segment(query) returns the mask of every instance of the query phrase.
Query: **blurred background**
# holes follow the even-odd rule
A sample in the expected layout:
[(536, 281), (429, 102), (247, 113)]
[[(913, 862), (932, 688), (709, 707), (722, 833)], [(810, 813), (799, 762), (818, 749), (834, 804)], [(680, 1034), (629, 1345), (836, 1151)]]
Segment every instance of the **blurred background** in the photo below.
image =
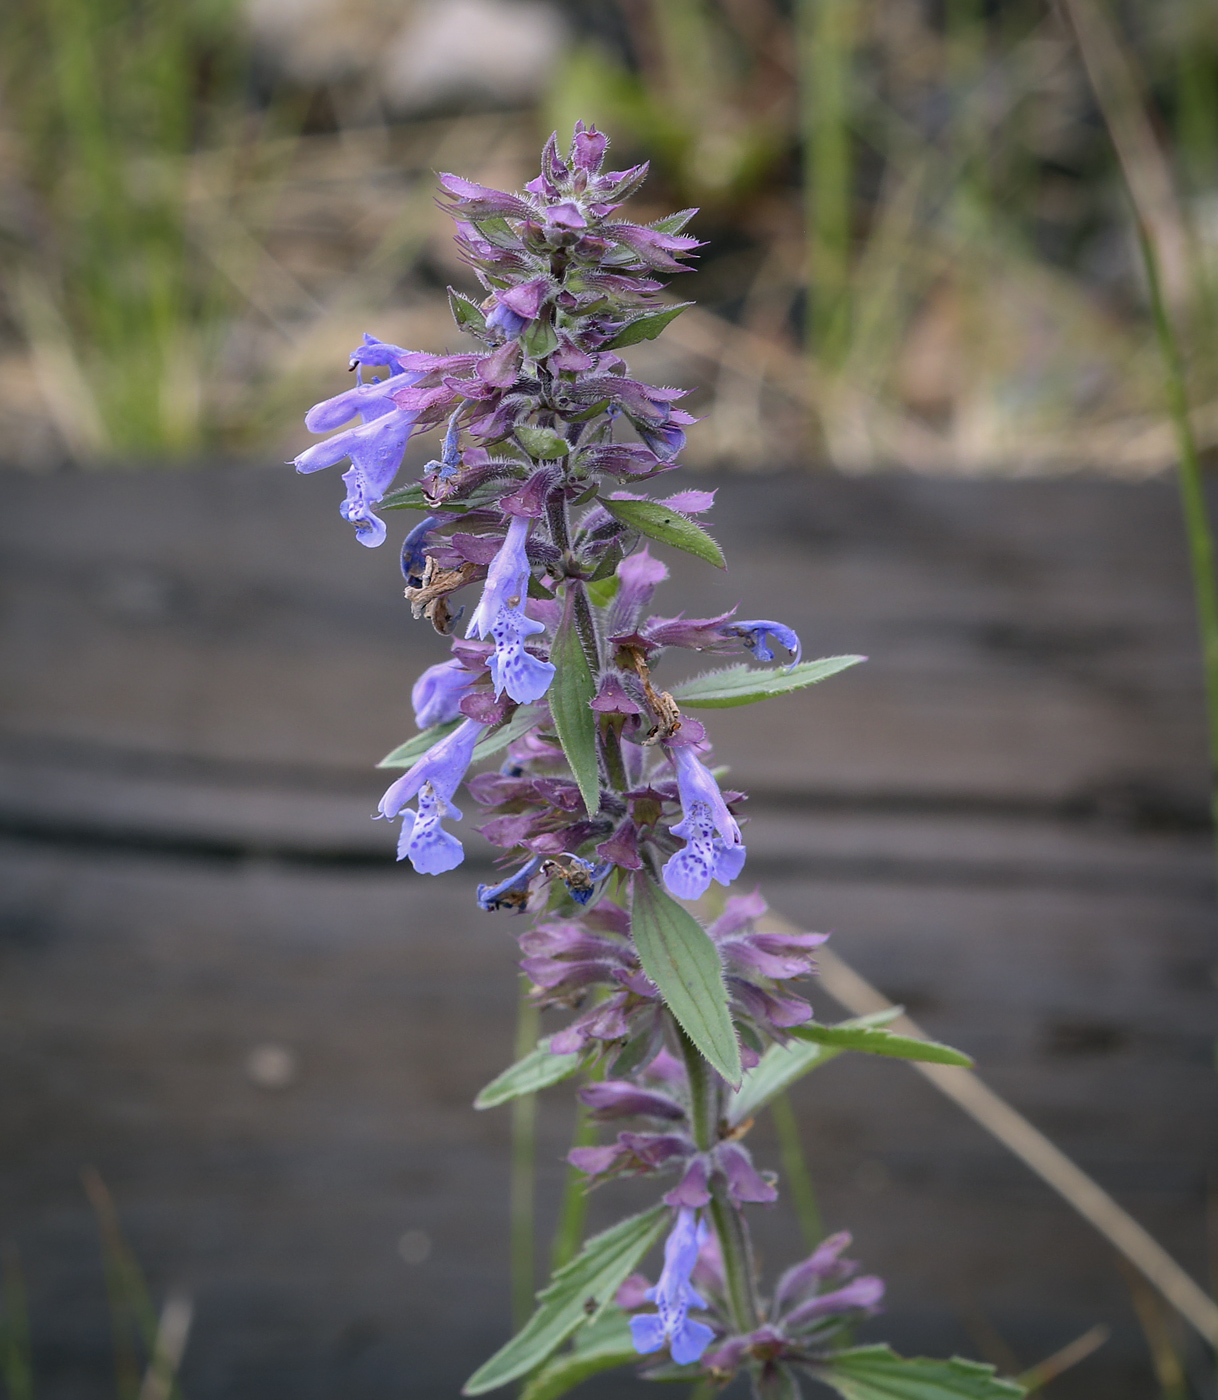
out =
[[(651, 158), (638, 219), (697, 204), (701, 260), (675, 289), (699, 304), (630, 358), (640, 377), (694, 388), (688, 467), (717, 489), (727, 577), (677, 559), (667, 609), (745, 606), (796, 624), (808, 654), (865, 651), (867, 667), (766, 709), (721, 712), (718, 754), (751, 791), (750, 871), (784, 915), (835, 933), (834, 945), (1090, 1170), (1207, 1287), (1218, 1272), (1214, 899), (1201, 682), (1160, 361), (1122, 173), (1069, 26), (1042, 0), (8, 0), (0, 11), (0, 770), (0, 1239), (9, 1241), (4, 1356), (22, 1354), (26, 1305), (33, 1377), (7, 1366), (8, 1400), (146, 1400), (106, 1187), (156, 1305), (190, 1299), (181, 1385), (188, 1400), (447, 1396), (507, 1332), (508, 1121), (468, 1104), (512, 1054), (515, 984), (509, 928), (472, 905), (493, 851), (472, 837), (465, 871), (433, 883), (393, 867), (390, 836), (366, 820), (382, 785), (371, 765), (410, 733), (408, 685), (443, 645), (408, 622), (391, 550), (361, 551), (337, 516), (338, 481), (291, 476), (305, 406), (344, 387), (347, 353), (365, 331), (417, 349), (457, 348), (444, 288), (475, 289), (434, 201), (436, 169), (512, 189), (528, 179), (544, 136), (582, 116), (612, 134), (614, 165)], [(827, 1228), (852, 1228), (864, 1266), (890, 1279), (889, 1312), (872, 1329), (908, 1353), (977, 1355), (1016, 1375), (1083, 1336), (1094, 1348), (1045, 1387), (1060, 1399), (1214, 1396), (1212, 1356), (1069, 1209), (904, 1067), (842, 1062), (802, 1084), (794, 1101)], [(1195, 432), (1207, 460), (1218, 440), (1218, 16), (1211, 0), (1145, 0), (1090, 9), (1147, 139), (1134, 152), (1185, 357)], [(539, 1108), (539, 1270), (571, 1129), (561, 1088)], [(796, 1220), (784, 1203), (760, 1226), (767, 1261), (790, 1255)], [(593, 1225), (647, 1194), (626, 1185), (593, 1198)], [(638, 1393), (629, 1377), (588, 1387), (601, 1400)], [(754, 1130), (760, 1159), (779, 1160), (770, 1122)]]

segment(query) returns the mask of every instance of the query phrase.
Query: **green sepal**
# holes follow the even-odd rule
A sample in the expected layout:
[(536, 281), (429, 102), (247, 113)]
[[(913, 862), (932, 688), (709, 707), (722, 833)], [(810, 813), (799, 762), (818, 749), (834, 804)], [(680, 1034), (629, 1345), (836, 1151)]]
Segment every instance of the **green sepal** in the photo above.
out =
[(529, 323), (527, 328), (520, 334), (520, 342), (526, 357), (535, 361), (545, 357), (559, 346), (559, 338), (553, 324), (539, 317)]
[[(844, 1049), (811, 1042), (798, 1042), (786, 1045), (772, 1045), (766, 1050), (759, 1063), (746, 1073), (740, 1088), (728, 1102), (727, 1117), (730, 1124), (736, 1125), (755, 1115), (775, 1097), (811, 1071), (821, 1067), (842, 1053)], [(893, 1019), (902, 1012), (900, 1007), (895, 1007), (842, 1023), (845, 1027), (877, 1026)]]
[[(411, 482), (406, 486), (390, 492), (384, 496), (377, 506), (376, 510), (390, 510), (409, 509), (423, 511), (430, 511), (434, 509), (425, 497), (422, 484), (418, 482)], [(445, 505), (444, 509), (463, 510), (463, 507)]]
[(539, 1306), (521, 1331), (476, 1371), (463, 1387), (463, 1395), (478, 1395), (497, 1388), (537, 1368), (591, 1315), (594, 1321), (610, 1304), (619, 1286), (663, 1234), (672, 1214), (662, 1203), (641, 1214), (630, 1217), (587, 1241), (576, 1258), (556, 1272), (547, 1287), (537, 1295)]
[(552, 1054), (549, 1049), (549, 1038), (538, 1041), (536, 1048), (503, 1072), (481, 1090), (474, 1100), (473, 1108), (480, 1110), (495, 1107), (527, 1094), (533, 1093), (569, 1078), (577, 1072), (580, 1062), (579, 1054)]
[(686, 208), (652, 222), (647, 226), (657, 231), (666, 234), (678, 234), (688, 223), (699, 210), (696, 208)]
[(994, 1366), (954, 1357), (948, 1360), (899, 1357), (886, 1343), (849, 1349), (820, 1359), (813, 1370), (818, 1380), (834, 1389), (847, 1400), (1018, 1400), (1028, 1392), (1016, 1382), (996, 1377)]
[(742, 1077), (741, 1060), (719, 953), (708, 933), (694, 917), (656, 884), (646, 871), (638, 871), (632, 881), (631, 931), (644, 971), (656, 985), (663, 1000), (700, 1053), (731, 1086), (739, 1087)]
[(744, 663), (700, 675), (674, 685), (670, 693), (682, 708), (728, 708), (752, 703), (792, 692), (816, 683), (865, 660), (864, 656), (844, 655), (800, 663), (789, 669), (760, 669)]
[(576, 1333), (572, 1350), (554, 1357), (524, 1383), (519, 1400), (557, 1400), (589, 1377), (617, 1367), (639, 1362), (640, 1357), (633, 1344), (628, 1316), (615, 1306), (606, 1309), (596, 1323), (579, 1329)]
[(596, 716), (589, 706), (596, 693), (596, 679), (592, 673), (575, 624), (575, 600), (577, 591), (584, 586), (571, 578), (566, 585), (565, 609), (550, 650), (550, 661), (557, 668), (547, 696), (559, 740), (581, 793), (588, 814), (593, 817), (600, 808), (600, 783), (596, 733)]
[(377, 764), (377, 768), (409, 768), (434, 744), (452, 732), (462, 722), (460, 718), (426, 728), (394, 749)]
[(616, 519), (654, 540), (677, 547), (720, 568), (726, 568), (724, 557), (718, 545), (705, 529), (679, 511), (651, 499), (615, 499), (600, 497), (600, 504)]
[(852, 1025), (827, 1026), (810, 1022), (790, 1029), (789, 1033), (798, 1040), (832, 1048), (841, 1051), (856, 1051), (884, 1056), (970, 1068), (975, 1062), (966, 1054), (942, 1043), (895, 1034), (885, 1029)]
[(516, 426), (514, 435), (524, 450), (535, 460), (558, 460), (566, 457), (570, 451), (570, 444), (558, 433), (549, 428), (525, 426)]
[(459, 329), (473, 333), (481, 337), (485, 336), (486, 328), (485, 312), (473, 300), (449, 286), (448, 295), (451, 312)]
[(641, 316), (629, 322), (612, 338), (607, 342), (605, 348), (616, 349), (657, 338), (672, 320), (684, 310), (693, 305), (693, 302), (686, 302)]

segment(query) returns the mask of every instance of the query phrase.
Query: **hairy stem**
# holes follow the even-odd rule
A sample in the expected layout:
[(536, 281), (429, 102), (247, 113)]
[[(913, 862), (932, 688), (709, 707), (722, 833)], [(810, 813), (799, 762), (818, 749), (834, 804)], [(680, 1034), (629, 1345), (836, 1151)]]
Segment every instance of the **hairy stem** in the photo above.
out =
[(728, 1200), (725, 1183), (718, 1177), (712, 1184), (712, 1199), (709, 1210), (718, 1239), (723, 1260), (730, 1316), (734, 1329), (739, 1332), (749, 1332), (756, 1328), (759, 1319), (754, 1280), (752, 1252), (746, 1225), (741, 1212)]
[(813, 1183), (807, 1165), (796, 1117), (787, 1092), (783, 1091), (772, 1100), (770, 1107), (778, 1138), (784, 1177), (807, 1248), (812, 1249), (821, 1241), (825, 1233)]
[[(712, 1182), (712, 1199), (709, 1209), (723, 1258), (729, 1310), (734, 1328), (739, 1331), (751, 1331), (757, 1324), (758, 1316), (751, 1245), (742, 1215), (729, 1201), (723, 1179), (717, 1173)], [(690, 1116), (694, 1141), (700, 1151), (708, 1151), (719, 1139), (720, 1098), (722, 1079), (703, 1058), (683, 1030), (677, 1032), (690, 1089)]]
[[(534, 1234), (536, 1127), (536, 1095), (528, 1094), (515, 1099), (512, 1106), (511, 1134), (510, 1215), (510, 1284), (514, 1328), (518, 1331), (532, 1314), (535, 1287)], [(539, 1028), (539, 1012), (527, 999), (528, 980), (522, 976), (517, 1018), (516, 1057), (521, 1059), (536, 1046)]]
[(693, 1139), (699, 1151), (709, 1151), (718, 1140), (719, 1092), (720, 1078), (698, 1051), (683, 1029), (677, 1026), (677, 1034), (688, 1079), (690, 1095), (690, 1115)]

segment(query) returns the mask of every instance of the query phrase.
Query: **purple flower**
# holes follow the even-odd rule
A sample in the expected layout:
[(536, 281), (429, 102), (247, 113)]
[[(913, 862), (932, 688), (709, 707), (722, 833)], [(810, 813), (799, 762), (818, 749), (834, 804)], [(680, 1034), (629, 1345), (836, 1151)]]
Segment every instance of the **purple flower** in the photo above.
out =
[(702, 764), (691, 747), (672, 749), (683, 813), (682, 821), (671, 828), (673, 835), (685, 838), (686, 846), (670, 858), (663, 867), (664, 882), (671, 893), (681, 898), (695, 899), (704, 894), (713, 878), (726, 887), (741, 873), (745, 858), (745, 849), (738, 824), (729, 812), (713, 776)]
[(475, 678), (456, 658), (431, 666), (420, 675), (412, 688), (411, 697), (417, 728), (423, 729), (455, 719), (461, 713), (460, 704), (469, 686)]
[[(311, 447), (293, 459), (298, 472), (309, 474), (349, 458), (353, 465), (342, 477), (348, 492), (339, 512), (355, 526), (357, 539), (369, 548), (381, 545), (386, 535), (386, 524), (372, 511), (391, 485), (400, 466), (407, 442), (419, 413), (398, 407), (392, 396), (422, 376), (402, 370), (401, 358), (410, 353), (365, 335), (365, 344), (352, 353), (351, 362), (360, 378), (355, 387), (313, 406), (305, 417), (306, 427), (313, 432), (329, 431), (359, 414), (363, 426), (348, 429)], [(362, 383), (363, 364), (387, 365), (392, 373), (378, 382)]]
[(593, 1115), (599, 1122), (618, 1117), (635, 1116), (679, 1120), (686, 1116), (683, 1108), (668, 1095), (644, 1089), (626, 1080), (607, 1080), (588, 1084), (579, 1091), (579, 1098), (593, 1111)]
[(826, 1318), (857, 1310), (869, 1313), (877, 1310), (885, 1289), (884, 1281), (875, 1276), (864, 1275), (852, 1280), (836, 1291), (817, 1296), (795, 1308), (782, 1319), (783, 1327), (789, 1331), (806, 1328)]
[(657, 1285), (647, 1290), (646, 1297), (657, 1304), (658, 1313), (634, 1316), (629, 1323), (636, 1350), (642, 1355), (658, 1351), (667, 1341), (673, 1362), (681, 1366), (697, 1361), (714, 1338), (714, 1331), (707, 1325), (688, 1319), (688, 1307), (706, 1308), (706, 1303), (690, 1284), (690, 1277), (697, 1259), (699, 1249), (707, 1233), (706, 1226), (697, 1222), (694, 1211), (683, 1207), (666, 1242), (664, 1267)]
[(771, 637), (784, 647), (790, 655), (789, 668), (797, 664), (801, 657), (801, 645), (797, 634), (789, 627), (773, 621), (755, 620), (730, 624), (724, 631), (739, 636), (757, 660), (767, 662), (775, 659), (768, 640)]
[(520, 704), (537, 701), (546, 693), (555, 672), (553, 664), (539, 660), (524, 651), (524, 637), (545, 631), (543, 625), (526, 616), (524, 606), (530, 569), (526, 553), (526, 543), (531, 521), (525, 517), (513, 517), (502, 546), (489, 568), (481, 599), (468, 627), (467, 636), (493, 637), (496, 646), (488, 662), (496, 696), (505, 692)]
[[(460, 841), (441, 828), (440, 821), (445, 815), (461, 821), (463, 815), (451, 800), (471, 761), (473, 749), (486, 726), (468, 718), (453, 732), (433, 745), (414, 765), (385, 792), (378, 807), (380, 815), (391, 820), (402, 813), (403, 825), (398, 845), (398, 860), (408, 858), (418, 873), (440, 874), (454, 868), (464, 859)], [(418, 811), (402, 810), (406, 802), (418, 795)]]

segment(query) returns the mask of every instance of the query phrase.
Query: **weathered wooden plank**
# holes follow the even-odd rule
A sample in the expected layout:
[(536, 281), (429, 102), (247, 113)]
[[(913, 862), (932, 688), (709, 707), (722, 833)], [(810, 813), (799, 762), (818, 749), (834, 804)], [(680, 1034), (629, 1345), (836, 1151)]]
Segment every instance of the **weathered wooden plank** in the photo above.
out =
[[(469, 887), (489, 848), (470, 840), (471, 867), (441, 882), (393, 868), (391, 831), (368, 819), (381, 779), (369, 765), (409, 731), (408, 683), (443, 645), (407, 619), (389, 551), (363, 552), (334, 517), (335, 485), (281, 471), (235, 469), (179, 476), (0, 478), (0, 641), (9, 660), (0, 695), (0, 1228), (20, 1242), (33, 1278), (44, 1397), (101, 1395), (108, 1365), (100, 1273), (76, 1172), (85, 1160), (101, 1166), (159, 1285), (182, 1279), (198, 1293), (198, 1332), (186, 1366), (191, 1397), (366, 1396), (448, 1394), (505, 1329), (505, 1121), (466, 1106), (509, 1054), (513, 995), (511, 923), (479, 913)], [(752, 788), (749, 870), (785, 914), (834, 931), (837, 948), (941, 1037), (976, 1053), (984, 1075), (1109, 1188), (1199, 1276), (1203, 1172), (1214, 1151), (1212, 894), (1197, 663), (1174, 497), (1168, 487), (1076, 482), (975, 483), (794, 477), (723, 482), (716, 529), (733, 567), (727, 576), (675, 557), (666, 607), (704, 613), (734, 605), (797, 625), (811, 654), (862, 649), (869, 665), (797, 697), (710, 717), (720, 756)], [(1119, 1335), (1060, 1391), (1080, 1397), (1142, 1395), (1150, 1384), (1123, 1287), (1104, 1248), (1017, 1165), (899, 1066), (841, 1060), (797, 1091), (829, 1221), (855, 1229), (860, 1255), (893, 1284), (886, 1331), (907, 1350), (976, 1350), (965, 1325), (979, 1307), (1027, 1362), (1102, 1319)], [(247, 1057), (267, 1042), (293, 1052), (296, 1077), (278, 1092), (250, 1081)], [(552, 1209), (565, 1119), (561, 1093), (543, 1115), (544, 1210)], [(792, 1222), (784, 1207), (760, 1220), (767, 1258), (787, 1255)], [(431, 1257), (408, 1266), (396, 1244), (406, 1230), (427, 1231)], [(777, 1161), (765, 1121), (755, 1131), (759, 1158)], [(607, 1221), (618, 1198), (597, 1193), (593, 1214)]]

